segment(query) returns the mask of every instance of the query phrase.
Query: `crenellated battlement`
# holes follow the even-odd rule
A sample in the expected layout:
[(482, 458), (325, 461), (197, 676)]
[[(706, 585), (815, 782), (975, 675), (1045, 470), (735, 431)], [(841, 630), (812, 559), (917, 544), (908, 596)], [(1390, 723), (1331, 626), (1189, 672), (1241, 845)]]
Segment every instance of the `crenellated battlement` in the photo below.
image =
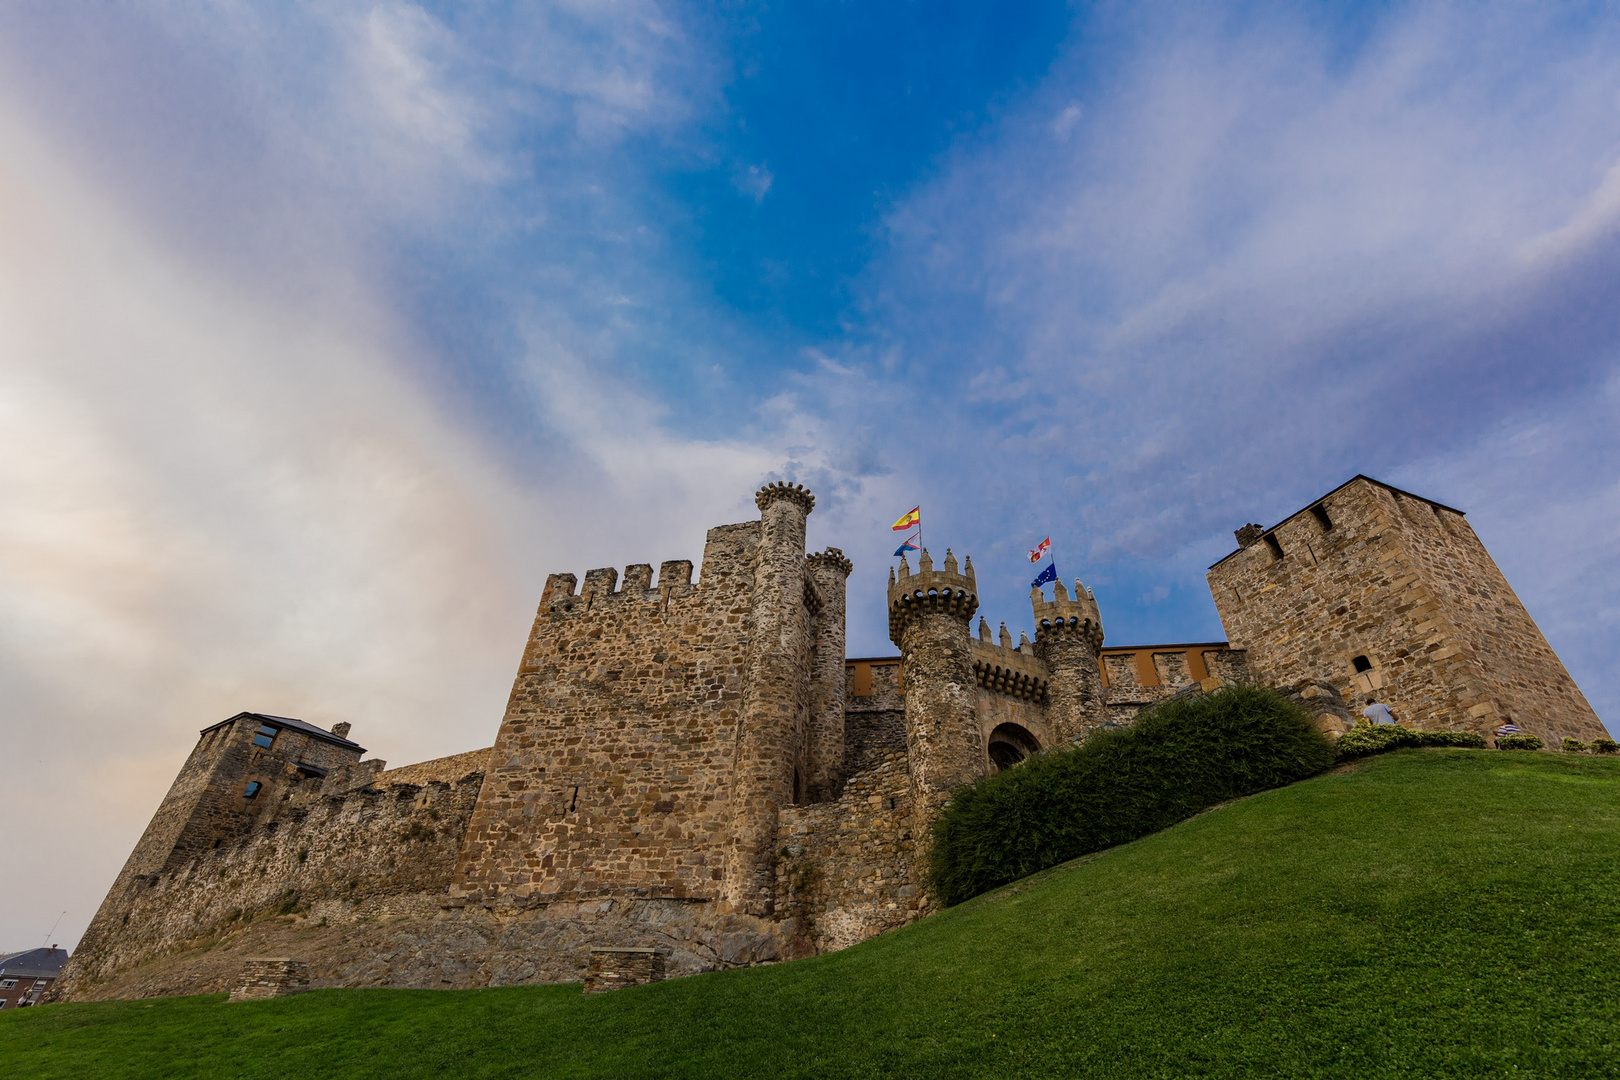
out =
[(755, 497), (756, 506), (763, 513), (775, 502), (783, 500), (794, 502), (801, 507), (806, 515), (814, 509), (815, 497), (807, 488), (799, 484), (779, 481), (767, 484), (757, 491)]
[(1075, 593), (1072, 599), (1061, 581), (1054, 582), (1054, 600), (1046, 601), (1039, 586), (1031, 591), (1031, 601), (1038, 642), (1044, 637), (1067, 633), (1076, 634), (1089, 641), (1094, 651), (1101, 648), (1104, 637), (1099, 611), (1093, 594), (1076, 578)]
[(1046, 702), (1050, 677), (1045, 663), (1028, 650), (1013, 646), (1005, 624), (1001, 624), (999, 643), (991, 639), (988, 623), (981, 617), (978, 638), (969, 638), (974, 673), (979, 685), (986, 689), (1038, 703)]
[(828, 547), (823, 552), (807, 554), (806, 561), (810, 568), (814, 571), (825, 569), (835, 571), (847, 578), (852, 571), (853, 565), (840, 548)]
[(903, 556), (897, 574), (892, 568), (888, 587), (890, 638), (897, 645), (901, 645), (903, 633), (908, 623), (924, 613), (946, 613), (967, 621), (977, 610), (976, 580), (970, 557), (960, 571), (953, 552), (948, 548), (942, 569), (936, 571), (927, 548), (920, 553), (918, 573), (912, 573), (906, 560)]
[(566, 573), (549, 575), (542, 593), (540, 610), (557, 612), (588, 611), (605, 604), (620, 603), (658, 603), (665, 606), (670, 599), (690, 595), (696, 587), (692, 585), (693, 563), (689, 560), (670, 560), (660, 564), (657, 587), (653, 586), (653, 571), (650, 564), (633, 564), (626, 567), (621, 585), (617, 569), (612, 567), (597, 568), (587, 571), (582, 587), (574, 574)]

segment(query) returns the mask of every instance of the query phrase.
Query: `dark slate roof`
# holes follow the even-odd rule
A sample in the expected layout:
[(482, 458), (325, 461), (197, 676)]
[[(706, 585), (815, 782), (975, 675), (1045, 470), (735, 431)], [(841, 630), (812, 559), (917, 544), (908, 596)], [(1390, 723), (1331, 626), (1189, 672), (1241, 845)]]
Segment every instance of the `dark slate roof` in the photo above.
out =
[[(1466, 512), (1431, 499), (1399, 488), (1366, 475), (1358, 473), (1353, 477), (1326, 494), (1312, 501), (1299, 510), (1282, 518), (1274, 525), (1264, 530), (1268, 535), (1282, 524), (1306, 512), (1358, 480), (1363, 480), (1397, 494), (1429, 504), (1440, 509), (1466, 516)], [(1211, 570), (1245, 549), (1240, 547), (1209, 566)]]
[(66, 949), (41, 947), (36, 949), (0, 956), (0, 976), (23, 978), (54, 978), (58, 976), (70, 955)]
[(301, 732), (329, 743), (365, 753), (366, 749), (353, 741), (336, 735), (331, 732), (299, 719), (283, 717), (253, 712), (243, 712), (202, 730), (210, 731), (243, 718), (247, 718)]

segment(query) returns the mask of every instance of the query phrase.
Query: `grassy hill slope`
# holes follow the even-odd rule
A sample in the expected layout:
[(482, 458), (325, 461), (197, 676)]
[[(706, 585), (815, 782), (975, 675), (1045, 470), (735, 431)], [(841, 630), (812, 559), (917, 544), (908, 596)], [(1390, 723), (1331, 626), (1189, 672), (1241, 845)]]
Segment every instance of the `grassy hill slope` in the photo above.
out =
[(778, 967), (719, 973), (585, 999), (575, 986), (460, 991), (323, 991), (267, 1003), (227, 1005), (222, 997), (56, 1006), (0, 1015), (0, 1060), (29, 1076), (733, 1077), (1602, 1076), (1620, 1071), (1620, 761), (1540, 753), (1407, 750), (1225, 807), (1143, 840), (1059, 867), (845, 952)]

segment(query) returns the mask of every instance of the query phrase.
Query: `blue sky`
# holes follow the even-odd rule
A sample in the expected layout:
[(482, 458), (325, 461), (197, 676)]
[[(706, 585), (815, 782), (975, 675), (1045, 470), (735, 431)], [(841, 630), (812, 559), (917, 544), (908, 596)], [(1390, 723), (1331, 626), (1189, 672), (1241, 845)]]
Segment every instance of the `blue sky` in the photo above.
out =
[(887, 654), (882, 593), (896, 516), (921, 501), (930, 545), (973, 555), (989, 620), (1028, 627), (1026, 547), (1050, 533), (1062, 572), (1094, 587), (1114, 643), (1220, 638), (1202, 573), (1246, 520), (1268, 524), (1360, 471), (1463, 508), (1602, 716), (1618, 711), (1620, 399), (1620, 15), (1610, 6), (1403, 4), (804, 5), (218, 3), (13, 3), (0, 22), (0, 744), (56, 809), (0, 840), (0, 856), (61, 886), (0, 917), (0, 946), (32, 946), (65, 908), (57, 940), (76, 938), (200, 727), (243, 708), (353, 723), (360, 740), (396, 764), (488, 744), (545, 574), (699, 555), (706, 527), (748, 517), (760, 481), (793, 477), (818, 492), (810, 539), (852, 555), (851, 651)]

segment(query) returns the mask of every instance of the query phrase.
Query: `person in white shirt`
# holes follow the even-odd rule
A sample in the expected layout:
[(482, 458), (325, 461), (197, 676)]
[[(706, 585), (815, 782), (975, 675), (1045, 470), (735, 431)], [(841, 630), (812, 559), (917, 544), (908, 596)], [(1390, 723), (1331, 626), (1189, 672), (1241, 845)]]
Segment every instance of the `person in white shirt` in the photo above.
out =
[(1395, 719), (1390, 709), (1375, 698), (1369, 696), (1367, 705), (1361, 713), (1374, 725), (1390, 725), (1395, 723)]

